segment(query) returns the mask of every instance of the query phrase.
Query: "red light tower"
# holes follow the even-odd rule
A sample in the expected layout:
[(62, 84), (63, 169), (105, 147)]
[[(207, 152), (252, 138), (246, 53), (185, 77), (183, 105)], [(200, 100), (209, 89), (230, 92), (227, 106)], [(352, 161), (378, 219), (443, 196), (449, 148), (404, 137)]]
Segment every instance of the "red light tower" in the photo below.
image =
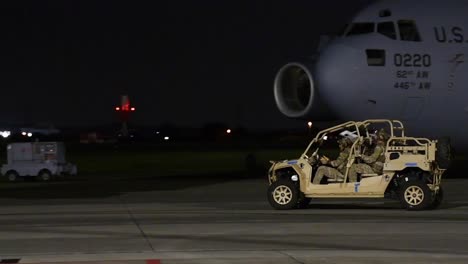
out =
[(121, 98), (121, 106), (119, 106), (115, 107), (115, 111), (119, 114), (119, 117), (122, 123), (121, 131), (121, 135), (124, 137), (128, 137), (128, 127), (127, 123), (130, 117), (130, 113), (135, 111), (135, 107), (132, 107), (129, 100), (128, 95), (122, 95)]

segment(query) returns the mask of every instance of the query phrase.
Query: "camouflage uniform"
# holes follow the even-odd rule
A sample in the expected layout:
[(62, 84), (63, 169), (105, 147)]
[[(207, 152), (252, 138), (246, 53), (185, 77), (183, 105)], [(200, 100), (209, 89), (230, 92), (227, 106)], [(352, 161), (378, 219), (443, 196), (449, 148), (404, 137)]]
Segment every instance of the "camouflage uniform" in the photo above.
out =
[(385, 142), (379, 139), (376, 145), (372, 154), (368, 156), (366, 155), (362, 155), (361, 158), (366, 164), (369, 164), (374, 172), (379, 174), (382, 173), (383, 167), (383, 165), (385, 161), (385, 155), (384, 157), (385, 149)]
[(373, 174), (374, 172), (373, 168), (367, 164), (363, 163), (355, 163), (352, 165), (351, 166), (348, 174), (349, 182), (356, 182), (357, 180), (357, 174)]
[(313, 184), (319, 184), (324, 176), (335, 179), (342, 178), (343, 180), (350, 151), (349, 143), (350, 144), (349, 139), (343, 139), (340, 143), (340, 147), (341, 151), (337, 159), (329, 162), (332, 167), (328, 166), (320, 166), (317, 171), (313, 180)]
[(349, 172), (349, 181), (353, 182), (357, 181), (357, 174), (372, 174), (374, 173), (381, 174), (383, 170), (383, 165), (385, 161), (385, 155), (384, 157), (385, 149), (385, 143), (388, 138), (384, 130), (380, 130), (377, 135), (378, 139), (375, 147), (372, 154), (368, 155), (362, 155), (361, 158), (364, 163), (356, 163), (351, 166)]

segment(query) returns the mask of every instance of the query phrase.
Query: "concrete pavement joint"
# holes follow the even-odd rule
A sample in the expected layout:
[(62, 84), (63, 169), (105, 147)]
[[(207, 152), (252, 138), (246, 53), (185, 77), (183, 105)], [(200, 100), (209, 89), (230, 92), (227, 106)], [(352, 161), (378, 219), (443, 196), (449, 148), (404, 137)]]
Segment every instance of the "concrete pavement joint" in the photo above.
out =
[(144, 231), (141, 227), (138, 221), (130, 209), (128, 205), (124, 199), (119, 194), (119, 199), (124, 206), (132, 221), (137, 227), (139, 230), (141, 234), (150, 248), (152, 252), (154, 252), (154, 248), (145, 232)]
[(298, 259), (291, 255), (283, 251), (279, 251), (280, 253), (286, 256), (296, 262), (300, 264), (305, 264), (305, 263), (298, 260)]

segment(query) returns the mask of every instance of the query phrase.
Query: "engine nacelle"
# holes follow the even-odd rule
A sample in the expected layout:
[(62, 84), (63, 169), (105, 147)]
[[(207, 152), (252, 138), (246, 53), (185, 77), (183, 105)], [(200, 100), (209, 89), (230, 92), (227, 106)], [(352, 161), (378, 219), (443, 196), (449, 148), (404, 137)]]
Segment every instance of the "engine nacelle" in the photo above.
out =
[(280, 111), (285, 115), (292, 118), (296, 118), (305, 119), (309, 118), (315, 120), (331, 120), (334, 116), (320, 97), (317, 87), (312, 74), (311, 68), (301, 63), (295, 62), (287, 64), (280, 69), (276, 75), (274, 83), (274, 93), (276, 104)]

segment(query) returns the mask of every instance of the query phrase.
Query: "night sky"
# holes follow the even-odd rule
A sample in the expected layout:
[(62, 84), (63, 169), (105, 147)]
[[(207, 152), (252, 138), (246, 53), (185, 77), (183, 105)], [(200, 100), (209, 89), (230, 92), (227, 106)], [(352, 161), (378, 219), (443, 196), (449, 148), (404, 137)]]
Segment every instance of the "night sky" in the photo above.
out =
[(0, 109), (1, 124), (53, 124), (57, 126), (109, 124), (118, 120), (112, 108), (119, 104), (121, 94), (128, 93), (132, 104), (138, 109), (133, 118), (134, 123), (144, 125), (156, 125), (167, 122), (184, 126), (201, 126), (205, 123), (219, 121), (252, 129), (258, 129), (299, 126), (304, 122), (290, 120), (282, 116), (274, 104), (273, 81), (275, 73), (284, 63), (313, 54), (320, 35), (339, 31), (352, 15), (372, 0), (338, 1), (166, 1), (97, 1), (4, 1), (0, 4), (1, 36), (0, 58), (2, 102)]

